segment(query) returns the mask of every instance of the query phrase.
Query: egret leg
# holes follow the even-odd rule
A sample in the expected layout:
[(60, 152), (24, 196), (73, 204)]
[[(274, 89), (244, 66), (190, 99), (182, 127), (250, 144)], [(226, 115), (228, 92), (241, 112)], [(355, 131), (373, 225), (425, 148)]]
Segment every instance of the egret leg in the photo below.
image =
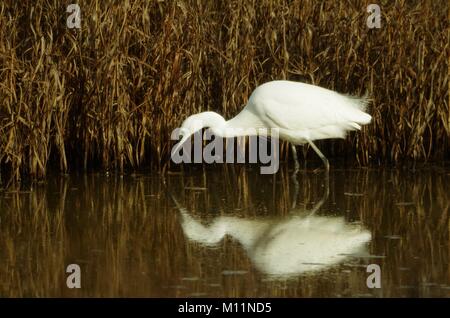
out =
[(306, 172), (307, 166), (307, 151), (309, 147), (306, 145), (305, 144), (302, 148), (303, 155), (304, 161), (304, 169)]
[(318, 155), (321, 159), (323, 162), (325, 166), (326, 171), (328, 172), (329, 170), (329, 163), (327, 159), (323, 154), (312, 141), (308, 140), (308, 142), (310, 145)]
[(291, 147), (293, 155), (295, 165), (294, 168), (294, 174), (296, 174), (299, 170), (299, 166), (298, 157), (295, 145), (293, 144), (291, 144)]

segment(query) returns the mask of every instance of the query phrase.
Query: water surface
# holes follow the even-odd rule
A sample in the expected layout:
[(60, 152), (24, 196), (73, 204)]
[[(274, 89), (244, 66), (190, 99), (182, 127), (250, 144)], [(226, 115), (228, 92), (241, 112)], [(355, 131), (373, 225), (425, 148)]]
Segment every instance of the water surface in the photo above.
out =
[[(259, 168), (225, 165), (208, 170), (187, 169), (182, 173), (169, 173), (165, 178), (154, 172), (120, 176), (96, 174), (53, 176), (43, 183), (26, 186), (20, 191), (0, 192), (0, 296), (83, 297), (93, 296), (104, 297), (353, 297), (448, 297), (450, 293), (449, 244), (449, 170), (434, 168), (412, 171), (358, 169), (354, 170), (331, 170), (328, 183), (323, 172), (301, 171), (294, 182), (286, 168), (281, 168), (277, 175), (259, 175)], [(81, 289), (69, 289), (66, 285), (66, 267), (73, 263), (81, 265)], [(381, 289), (367, 288), (368, 264), (378, 264), (381, 270)]]

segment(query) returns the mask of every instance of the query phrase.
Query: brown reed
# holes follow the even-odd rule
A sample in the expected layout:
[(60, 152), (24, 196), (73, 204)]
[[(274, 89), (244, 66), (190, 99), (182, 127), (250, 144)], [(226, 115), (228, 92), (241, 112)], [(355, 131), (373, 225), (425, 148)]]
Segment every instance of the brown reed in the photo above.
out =
[(276, 79), (301, 80), (345, 93), (362, 94), (367, 90), (374, 99), (370, 110), (374, 119), (372, 125), (342, 141), (326, 141), (321, 145), (328, 156), (353, 158), (363, 165), (448, 159), (450, 126), (449, 81), (448, 1), (381, 1), (382, 25), (380, 29), (369, 29), (366, 25), (368, 1), (335, 2), (271, 0), (227, 1), (188, 0), (170, 1), (119, 1), (81, 0), (81, 29), (68, 29), (66, 7), (71, 1), (43, 0), (5, 0), (0, 3), (0, 175), (3, 180), (20, 180), (21, 176), (44, 177), (51, 166), (64, 172), (89, 167), (119, 170), (141, 167), (146, 164), (164, 165), (168, 162), (171, 145), (170, 133), (189, 114), (212, 109), (229, 118), (237, 114), (257, 84)]

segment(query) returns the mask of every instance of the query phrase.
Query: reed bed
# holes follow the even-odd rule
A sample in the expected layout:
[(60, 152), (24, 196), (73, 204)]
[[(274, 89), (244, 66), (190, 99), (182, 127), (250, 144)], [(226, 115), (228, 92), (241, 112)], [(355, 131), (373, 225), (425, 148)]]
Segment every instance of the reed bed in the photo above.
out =
[(368, 1), (334, 2), (272, 0), (224, 1), (182, 0), (176, 1), (120, 1), (80, 0), (81, 29), (68, 29), (66, 7), (71, 1), (43, 0), (5, 0), (0, 3), (0, 175), (3, 181), (19, 181), (21, 177), (43, 178), (52, 167), (61, 171), (95, 168), (122, 171), (149, 165), (164, 167), (168, 163), (171, 146), (170, 133), (189, 114), (212, 109), (228, 118), (237, 114), (257, 84), (276, 79), (299, 80), (333, 89), (343, 93), (362, 94), (368, 91), (372, 98), (371, 113), (374, 119), (372, 124), (343, 141), (326, 141), (321, 145), (327, 155), (346, 158), (364, 165), (449, 159), (450, 112), (448, 99), (449, 81), (448, 1), (382, 1), (382, 25), (380, 29), (369, 29), (366, 25)]

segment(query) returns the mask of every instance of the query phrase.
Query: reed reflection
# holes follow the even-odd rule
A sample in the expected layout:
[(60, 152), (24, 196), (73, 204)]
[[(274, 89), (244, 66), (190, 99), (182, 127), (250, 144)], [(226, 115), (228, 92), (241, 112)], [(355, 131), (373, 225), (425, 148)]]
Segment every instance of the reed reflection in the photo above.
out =
[[(366, 284), (366, 265), (372, 263), (378, 263), (382, 270), (382, 297), (448, 297), (450, 274), (448, 264), (450, 194), (450, 185), (447, 181), (449, 170), (422, 170), (414, 173), (395, 170), (333, 170), (330, 174), (330, 189), (328, 199), (322, 202), (326, 193), (322, 176), (311, 171), (299, 176), (299, 192), (294, 209), (292, 201), (296, 195), (290, 175), (283, 169), (277, 175), (263, 177), (252, 169), (220, 169), (187, 171), (183, 174), (171, 174), (166, 177), (167, 187), (163, 185), (161, 176), (145, 173), (123, 176), (92, 174), (50, 178), (47, 182), (13, 192), (0, 192), (0, 297), (179, 297), (200, 295), (215, 297), (356, 297), (369, 294)], [(299, 248), (317, 251), (319, 247), (331, 252), (332, 244), (352, 241), (350, 233), (362, 235), (368, 231), (373, 235), (369, 243), (361, 244), (363, 250), (344, 253), (362, 255), (367, 247), (369, 256), (349, 257), (332, 265), (325, 258), (313, 261), (302, 257), (300, 266), (294, 268), (296, 279), (267, 279), (267, 273), (274, 272), (274, 263), (282, 272), (290, 271), (288, 261), (307, 254), (296, 250), (295, 243), (314, 239)], [(229, 234), (231, 227), (235, 234), (208, 236), (212, 249), (190, 239), (184, 232), (189, 223), (210, 231), (213, 224), (221, 224)], [(82, 272), (82, 288), (78, 290), (67, 289), (65, 268), (72, 263), (80, 264)], [(187, 210), (183, 217), (166, 193), (168, 188)], [(310, 262), (323, 264), (309, 266), (321, 272), (307, 269)], [(194, 234), (202, 233), (197, 228)]]

